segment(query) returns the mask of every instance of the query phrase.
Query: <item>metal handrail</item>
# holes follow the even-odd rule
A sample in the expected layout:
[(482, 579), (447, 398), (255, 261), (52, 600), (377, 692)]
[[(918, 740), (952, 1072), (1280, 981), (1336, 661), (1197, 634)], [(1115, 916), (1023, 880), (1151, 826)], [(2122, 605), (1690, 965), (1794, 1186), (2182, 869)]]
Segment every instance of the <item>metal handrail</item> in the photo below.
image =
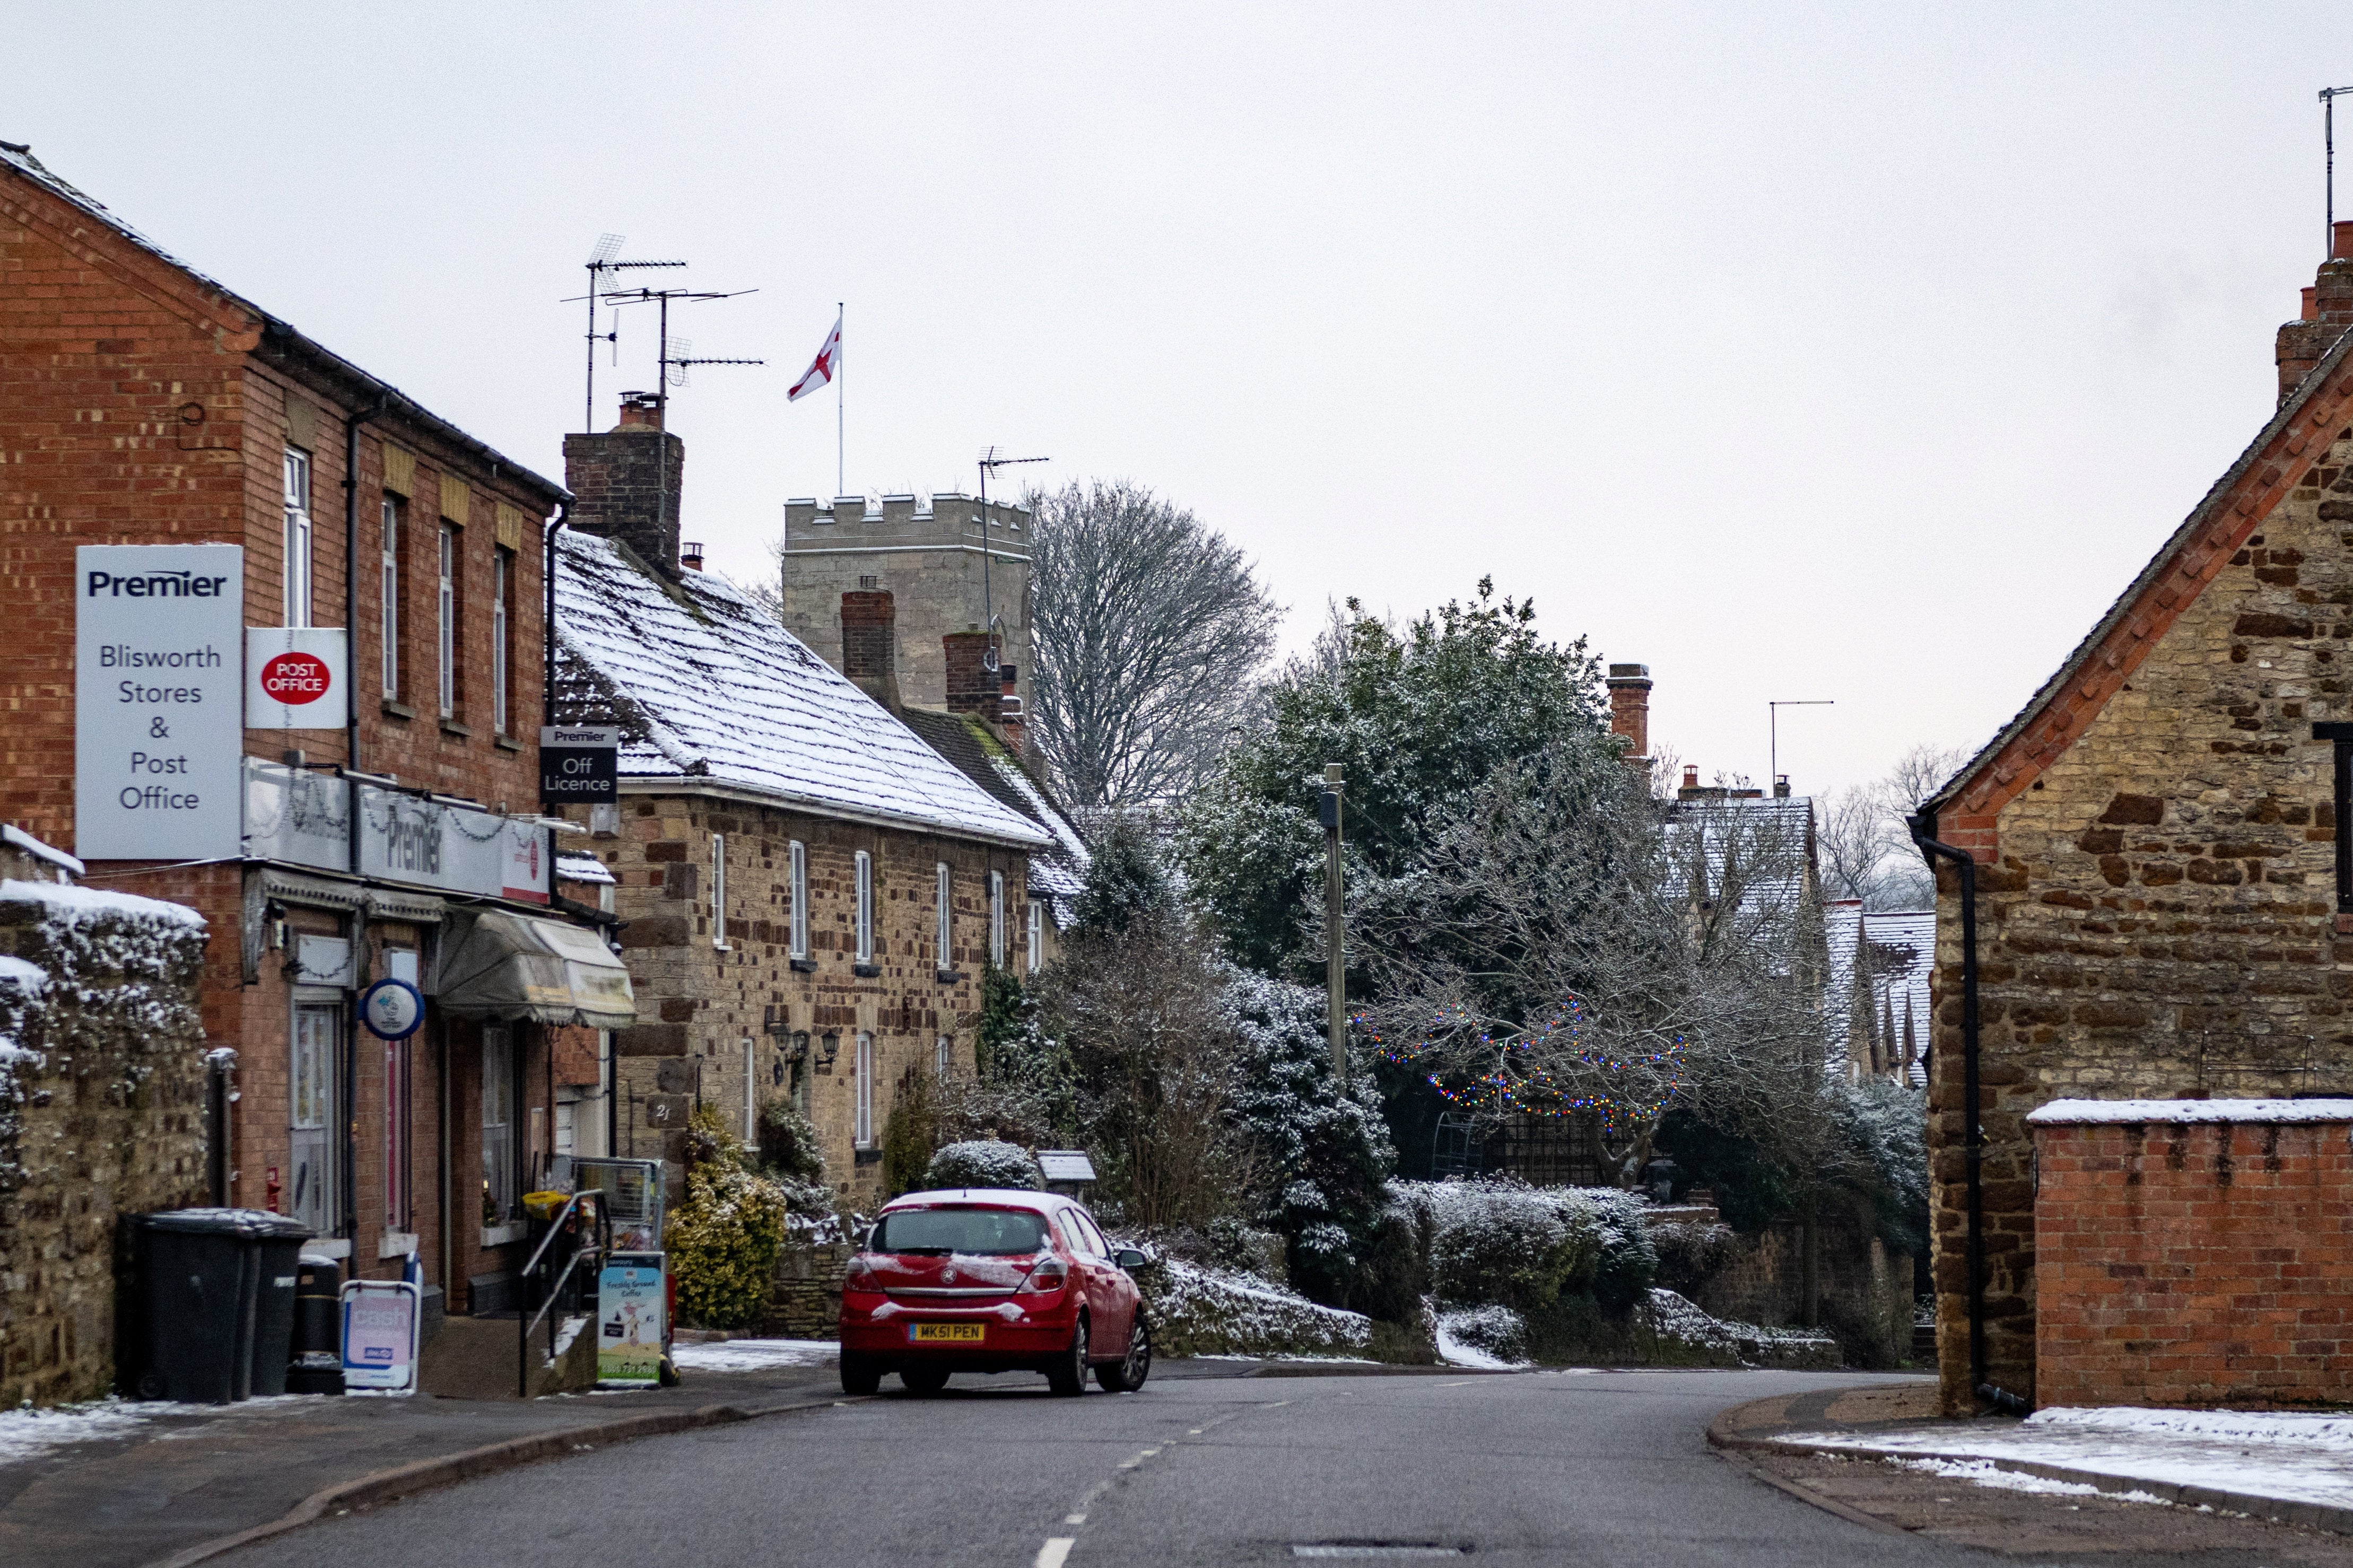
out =
[[(607, 1249), (609, 1232), (605, 1205), (599, 1201), (592, 1205), (596, 1226), (596, 1237), (576, 1249), (550, 1285), (538, 1310), (526, 1320), (518, 1302), (518, 1396), (530, 1397), (530, 1335), (543, 1319), (549, 1320), (549, 1357), (552, 1361), (556, 1348), (556, 1323), (549, 1315), (583, 1257), (601, 1258)], [(602, 1189), (589, 1188), (575, 1194), (551, 1219), (548, 1231), (518, 1275), (519, 1288), (527, 1289), (550, 1245), (563, 1233), (564, 1223), (586, 1199), (603, 1199)]]

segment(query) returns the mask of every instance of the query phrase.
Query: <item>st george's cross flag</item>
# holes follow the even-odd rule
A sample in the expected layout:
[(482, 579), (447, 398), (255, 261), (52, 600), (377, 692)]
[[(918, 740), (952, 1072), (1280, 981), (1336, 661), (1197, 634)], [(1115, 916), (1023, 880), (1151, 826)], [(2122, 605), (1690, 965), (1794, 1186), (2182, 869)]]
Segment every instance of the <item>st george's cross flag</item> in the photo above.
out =
[(795, 401), (833, 381), (840, 362), (842, 320), (839, 313), (830, 332), (805, 374), (788, 390), (788, 402)]

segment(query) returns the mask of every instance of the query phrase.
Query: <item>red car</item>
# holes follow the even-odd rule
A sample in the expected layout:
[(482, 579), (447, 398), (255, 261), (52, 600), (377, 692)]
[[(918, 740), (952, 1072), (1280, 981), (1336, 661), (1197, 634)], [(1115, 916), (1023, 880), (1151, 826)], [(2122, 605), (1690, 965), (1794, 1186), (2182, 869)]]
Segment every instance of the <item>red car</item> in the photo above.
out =
[(846, 1394), (872, 1394), (885, 1373), (895, 1371), (908, 1389), (923, 1395), (939, 1392), (955, 1372), (1042, 1371), (1056, 1395), (1079, 1395), (1090, 1367), (1103, 1388), (1113, 1393), (1140, 1389), (1151, 1369), (1151, 1339), (1139, 1291), (1128, 1270), (1146, 1260), (1137, 1250), (1113, 1247), (1085, 1208), (1060, 1195), (1023, 1191), (975, 1189), (908, 1194), (888, 1204), (845, 1274), (840, 1317), (840, 1380)]

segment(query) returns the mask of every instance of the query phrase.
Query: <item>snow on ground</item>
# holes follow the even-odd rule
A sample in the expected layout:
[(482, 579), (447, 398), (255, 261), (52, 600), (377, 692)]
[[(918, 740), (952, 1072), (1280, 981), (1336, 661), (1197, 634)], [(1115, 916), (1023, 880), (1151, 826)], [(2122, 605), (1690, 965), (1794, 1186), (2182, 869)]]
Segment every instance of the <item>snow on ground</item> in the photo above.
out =
[(1441, 1314), (1437, 1321), (1435, 1336), (1438, 1353), (1440, 1360), (1448, 1364), (1475, 1370), (1518, 1370), (1533, 1364), (1524, 1360), (1507, 1360), (1464, 1340), (1456, 1338), (1449, 1321), (1457, 1314)]
[(2165, 1504), (2169, 1500), (2141, 1490), (2120, 1493), (2105, 1493), (2093, 1485), (1997, 1468), (1991, 1460), (1924, 1459), (1900, 1462), (1901, 1468), (1967, 1481), (1978, 1485), (2031, 1494), (2052, 1496), (2105, 1496), (2116, 1500)]
[(1980, 1461), (2001, 1460), (2035, 1462), (2127, 1479), (2210, 1488), (2284, 1500), (2353, 1509), (2353, 1418), (2341, 1415), (2115, 1408), (2044, 1409), (2020, 1424), (1962, 1424), (1908, 1431), (1790, 1435), (1788, 1440), (1849, 1452)]
[(672, 1350), (672, 1363), (681, 1371), (746, 1372), (832, 1364), (839, 1357), (839, 1345), (836, 1342), (780, 1339), (740, 1339), (711, 1343), (674, 1343)]
[(180, 1436), (200, 1428), (142, 1432), (159, 1418), (200, 1416), (213, 1418), (251, 1412), (269, 1412), (290, 1408), (317, 1396), (285, 1395), (219, 1405), (149, 1401), (132, 1402), (117, 1398), (48, 1408), (22, 1407), (0, 1412), (0, 1464), (24, 1462), (71, 1445), (137, 1436)]

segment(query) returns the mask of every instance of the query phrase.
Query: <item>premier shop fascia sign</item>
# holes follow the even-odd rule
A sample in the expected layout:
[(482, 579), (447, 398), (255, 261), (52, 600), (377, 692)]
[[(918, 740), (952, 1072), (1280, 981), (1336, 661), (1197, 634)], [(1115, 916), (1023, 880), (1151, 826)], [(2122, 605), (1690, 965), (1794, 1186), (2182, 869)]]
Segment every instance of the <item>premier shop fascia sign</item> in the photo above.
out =
[(243, 547), (209, 545), (79, 546), (76, 554), (76, 854), (86, 859), (184, 859), (236, 858), (240, 849)]

